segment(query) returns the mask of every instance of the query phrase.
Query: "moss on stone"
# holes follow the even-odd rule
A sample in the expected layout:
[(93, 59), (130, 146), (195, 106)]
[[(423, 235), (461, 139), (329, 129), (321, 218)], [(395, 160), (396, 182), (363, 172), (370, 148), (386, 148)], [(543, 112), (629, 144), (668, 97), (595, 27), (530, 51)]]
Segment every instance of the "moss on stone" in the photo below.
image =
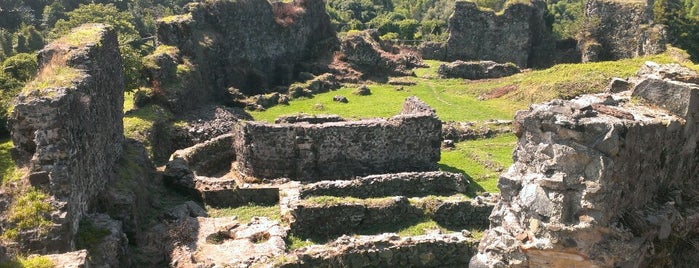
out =
[(106, 229), (98, 228), (89, 220), (85, 220), (80, 223), (77, 235), (76, 244), (76, 248), (81, 249), (85, 249), (94, 250), (99, 243), (104, 240), (105, 237), (110, 234), (110, 231)]
[(194, 19), (193, 18), (191, 13), (186, 13), (188, 14), (176, 15), (168, 16), (164, 17), (159, 20), (160, 22), (169, 23), (175, 23), (190, 22)]
[(48, 201), (49, 197), (42, 191), (31, 186), (24, 189), (20, 190), (13, 196), (17, 197), (11, 203), (6, 216), (10, 227), (5, 229), (5, 231), (2, 235), (2, 240), (16, 240), (21, 232), (32, 230), (37, 230), (41, 235), (47, 232), (52, 223), (48, 218), (50, 212), (52, 208)]
[(98, 43), (104, 31), (104, 25), (100, 24), (85, 24), (73, 29), (70, 33), (61, 37), (52, 43), (57, 44), (66, 44), (72, 46), (81, 47), (90, 44)]

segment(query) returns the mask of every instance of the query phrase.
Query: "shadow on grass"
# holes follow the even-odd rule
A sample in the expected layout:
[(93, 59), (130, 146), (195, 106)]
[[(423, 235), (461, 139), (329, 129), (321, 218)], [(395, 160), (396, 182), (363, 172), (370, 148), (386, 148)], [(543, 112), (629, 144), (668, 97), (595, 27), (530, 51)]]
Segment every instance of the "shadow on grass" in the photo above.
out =
[(455, 173), (460, 173), (464, 175), (469, 181), (470, 182), (468, 188), (467, 192), (463, 194), (465, 194), (470, 197), (474, 197), (478, 195), (480, 193), (486, 192), (484, 188), (479, 184), (463, 170), (444, 164), (439, 164), (439, 169), (442, 171), (450, 172)]

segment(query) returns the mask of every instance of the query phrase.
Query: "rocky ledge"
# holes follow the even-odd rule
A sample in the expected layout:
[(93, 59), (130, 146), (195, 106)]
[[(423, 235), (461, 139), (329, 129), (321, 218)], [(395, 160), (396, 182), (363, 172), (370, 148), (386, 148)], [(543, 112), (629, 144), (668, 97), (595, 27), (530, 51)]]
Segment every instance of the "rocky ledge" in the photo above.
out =
[(633, 90), (612, 94), (587, 95), (568, 101), (557, 100), (533, 106), (527, 111), (518, 112), (514, 124), (515, 132), (519, 139), (514, 155), (515, 163), (501, 177), (498, 185), (502, 195), (491, 216), (491, 225), (481, 241), (478, 254), (471, 260), (471, 267), (499, 267), (503, 266), (532, 267), (626, 267), (671, 266), (693, 267), (699, 264), (698, 250), (699, 216), (696, 194), (699, 190), (697, 122), (699, 90), (697, 73), (677, 65), (659, 65), (648, 62), (630, 82)]

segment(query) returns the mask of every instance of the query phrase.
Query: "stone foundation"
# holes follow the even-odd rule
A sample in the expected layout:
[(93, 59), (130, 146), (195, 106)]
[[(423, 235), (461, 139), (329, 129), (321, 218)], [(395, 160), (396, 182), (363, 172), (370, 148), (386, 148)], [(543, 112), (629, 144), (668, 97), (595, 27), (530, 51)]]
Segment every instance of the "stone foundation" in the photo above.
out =
[(391, 234), (386, 234), (378, 236), (360, 236), (354, 237), (344, 236), (326, 245), (312, 246), (292, 253), (279, 267), (290, 268), (299, 267), (463, 267), (467, 266), (469, 259), (477, 250), (477, 240), (458, 233), (441, 235), (426, 235), (406, 238)]
[(236, 136), (234, 145), (237, 157), (237, 167), (240, 172), (248, 176), (270, 179), (283, 177), (303, 181), (316, 181), (330, 179), (345, 179), (364, 175), (411, 171), (428, 171), (437, 169), (437, 163), (440, 157), (441, 123), (428, 106), (413, 97), (407, 100), (402, 113), (389, 119), (383, 119), (315, 124), (271, 124), (256, 122), (244, 122), (238, 125), (234, 131)]
[(353, 180), (325, 181), (303, 185), (300, 193), (301, 197), (314, 196), (343, 196), (359, 198), (384, 197), (387, 196), (406, 196), (413, 197), (431, 195), (450, 195), (458, 193), (466, 193), (469, 182), (463, 175), (458, 173), (438, 172), (407, 172), (403, 173), (373, 175)]

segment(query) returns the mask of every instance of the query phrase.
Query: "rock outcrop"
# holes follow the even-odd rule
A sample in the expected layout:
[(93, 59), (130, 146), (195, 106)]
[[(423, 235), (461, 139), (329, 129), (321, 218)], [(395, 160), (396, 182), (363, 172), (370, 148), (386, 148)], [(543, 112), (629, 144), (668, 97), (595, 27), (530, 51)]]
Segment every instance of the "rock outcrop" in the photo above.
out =
[(489, 60), (501, 63), (511, 62), (521, 67), (545, 67), (551, 64), (554, 48), (554, 43), (543, 17), (546, 8), (544, 1), (533, 1), (529, 3), (516, 3), (508, 5), (500, 15), (492, 11), (480, 10), (474, 2), (457, 1), (454, 12), (449, 19), (449, 38), (443, 49), (431, 44), (422, 50), (431, 55), (438, 55), (435, 51), (443, 51), (443, 57), (437, 58), (448, 61), (461, 60), (467, 61), (474, 60)]
[(491, 61), (479, 61), (473, 62), (455, 61), (451, 63), (441, 63), (437, 72), (442, 76), (448, 78), (460, 78), (473, 80), (504, 77), (513, 75), (520, 72), (520, 70), (516, 65), (509, 63), (505, 64), (501, 64)]
[[(308, 62), (328, 53), (338, 44), (322, 0), (301, 0), (288, 3), (263, 0), (224, 1), (218, 0), (187, 4), (185, 15), (164, 18), (158, 22), (158, 43), (176, 48), (174, 59), (181, 58), (180, 64), (190, 65), (192, 72), (181, 91), (174, 92), (170, 95), (178, 95), (171, 102), (175, 111), (184, 111), (188, 107), (202, 101), (209, 101), (226, 97), (226, 88), (233, 87), (240, 89), (247, 96), (270, 92), (275, 85), (287, 85), (296, 80), (299, 73), (305, 70), (303, 62)], [(151, 70), (153, 80), (161, 76), (157, 73), (163, 69), (156, 64)], [(157, 81), (161, 86), (169, 81)], [(186, 69), (176, 68), (178, 72)]]
[(363, 73), (363, 78), (368, 79), (382, 78), (382, 76), (409, 76), (414, 75), (412, 69), (423, 65), (422, 60), (416, 53), (401, 53), (397, 51), (399, 53), (392, 53), (398, 48), (388, 47), (381, 41), (377, 30), (366, 30), (358, 33), (351, 34), (341, 40), (340, 47), (340, 51), (343, 56), (341, 60), (345, 61), (353, 68)]
[(662, 53), (666, 50), (667, 39), (666, 26), (653, 23), (653, 0), (620, 1), (606, 0), (587, 0), (585, 6), (585, 15), (590, 23), (587, 35), (579, 43), (583, 62), (610, 60), (615, 60)]
[(29, 170), (28, 181), (35, 187), (46, 193), (51, 203), (50, 227), (48, 231), (27, 230), (20, 232), (20, 247), (30, 250), (51, 252), (74, 249), (74, 238), (81, 220), (104, 187), (112, 172), (113, 165), (121, 153), (124, 138), (122, 116), (124, 80), (116, 33), (112, 27), (99, 24), (87, 24), (75, 29), (69, 34), (51, 43), (39, 53), (40, 71), (36, 79), (28, 84), (16, 100), (16, 104), (10, 117), (16, 162), (26, 164)]
[(527, 266), (533, 267), (693, 267), (698, 265), (699, 209), (696, 194), (699, 190), (699, 135), (697, 129), (699, 110), (699, 74), (677, 65), (646, 64), (634, 80), (634, 90), (615, 94), (586, 95), (570, 101), (557, 100), (537, 105), (516, 114), (515, 131), (519, 139), (514, 155), (515, 162), (497, 183), (502, 195), (491, 216), (491, 227), (483, 236), (477, 256), (472, 259), (471, 267)]

